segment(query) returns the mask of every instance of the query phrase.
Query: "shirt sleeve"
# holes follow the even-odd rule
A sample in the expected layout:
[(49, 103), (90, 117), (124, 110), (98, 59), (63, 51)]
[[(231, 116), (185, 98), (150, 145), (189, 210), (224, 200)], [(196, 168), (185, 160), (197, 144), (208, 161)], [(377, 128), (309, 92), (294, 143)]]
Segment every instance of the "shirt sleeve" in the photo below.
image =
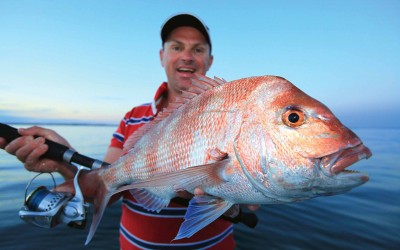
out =
[(120, 122), (120, 123), (116, 131), (113, 133), (109, 147), (116, 147), (122, 149), (123, 149), (123, 145), (125, 140), (126, 130), (126, 125), (127, 115), (132, 112), (128, 112)]

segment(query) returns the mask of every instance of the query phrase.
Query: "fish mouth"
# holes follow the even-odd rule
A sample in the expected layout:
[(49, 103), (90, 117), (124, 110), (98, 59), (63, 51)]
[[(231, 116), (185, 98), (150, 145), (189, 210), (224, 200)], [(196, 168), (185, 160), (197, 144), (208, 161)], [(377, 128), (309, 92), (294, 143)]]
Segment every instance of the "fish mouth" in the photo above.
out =
[(369, 179), (367, 174), (364, 174), (357, 171), (352, 170), (348, 170), (347, 168), (357, 162), (363, 159), (368, 159), (372, 154), (370, 150), (361, 143), (338, 151), (330, 155), (325, 156), (321, 159), (320, 166), (325, 175), (332, 177), (341, 175), (346, 174), (358, 174), (361, 179), (361, 181), (365, 182)]

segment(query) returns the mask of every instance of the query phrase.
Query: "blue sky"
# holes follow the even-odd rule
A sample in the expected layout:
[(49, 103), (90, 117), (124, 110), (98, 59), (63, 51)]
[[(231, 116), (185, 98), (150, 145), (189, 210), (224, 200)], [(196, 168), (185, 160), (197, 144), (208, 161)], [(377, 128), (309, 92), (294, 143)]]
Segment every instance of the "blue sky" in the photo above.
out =
[(159, 51), (161, 44), (159, 35), (161, 24), (171, 15), (181, 12), (190, 12), (202, 18), (210, 28), (213, 45), (214, 63), (208, 75), (222, 77), (229, 80), (258, 75), (279, 75), (289, 80), (305, 92), (324, 103), (343, 121), (355, 126), (360, 126), (378, 123), (389, 126), (400, 127), (399, 97), (400, 91), (400, 1), (379, 0), (273, 1), (111, 1), (88, 0), (82, 1), (24, 1), (0, 0), (0, 122), (35, 122), (64, 121), (117, 123), (131, 107), (151, 100), (158, 85), (165, 80), (165, 73), (159, 62)]

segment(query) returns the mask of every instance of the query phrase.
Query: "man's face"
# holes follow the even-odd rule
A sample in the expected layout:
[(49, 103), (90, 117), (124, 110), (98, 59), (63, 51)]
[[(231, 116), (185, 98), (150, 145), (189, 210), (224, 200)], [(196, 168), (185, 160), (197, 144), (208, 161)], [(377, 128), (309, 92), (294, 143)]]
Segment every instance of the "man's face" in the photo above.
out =
[(210, 53), (209, 45), (206, 41), (205, 37), (196, 29), (191, 27), (182, 26), (177, 28), (172, 31), (164, 44), (163, 49), (160, 50), (160, 57), (161, 63), (166, 72), (169, 88), (172, 91), (178, 94), (183, 90), (187, 89), (191, 84), (191, 79), (194, 72), (205, 75), (212, 63), (213, 57)]

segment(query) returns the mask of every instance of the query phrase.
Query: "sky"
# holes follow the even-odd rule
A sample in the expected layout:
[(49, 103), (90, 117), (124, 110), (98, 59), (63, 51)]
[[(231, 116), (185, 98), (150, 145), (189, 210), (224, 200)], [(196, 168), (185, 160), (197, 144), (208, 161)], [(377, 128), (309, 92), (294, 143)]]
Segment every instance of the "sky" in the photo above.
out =
[(245, 77), (264, 75), (276, 75), (284, 77), (308, 94), (325, 104), (346, 124), (357, 127), (377, 125), (400, 128), (400, 0), (335, 0), (227, 1), (221, 0), (189, 1), (133, 1), (70, 0), (66, 1), (28, 1), (0, 0), (0, 123), (23, 123), (65, 122), (117, 124), (126, 112), (134, 106), (148, 102), (152, 99), (156, 89), (167, 78), (159, 60), (161, 24), (169, 17), (177, 13), (187, 12), (199, 16), (210, 28), (214, 60), (208, 76), (217, 76), (230, 81)]

